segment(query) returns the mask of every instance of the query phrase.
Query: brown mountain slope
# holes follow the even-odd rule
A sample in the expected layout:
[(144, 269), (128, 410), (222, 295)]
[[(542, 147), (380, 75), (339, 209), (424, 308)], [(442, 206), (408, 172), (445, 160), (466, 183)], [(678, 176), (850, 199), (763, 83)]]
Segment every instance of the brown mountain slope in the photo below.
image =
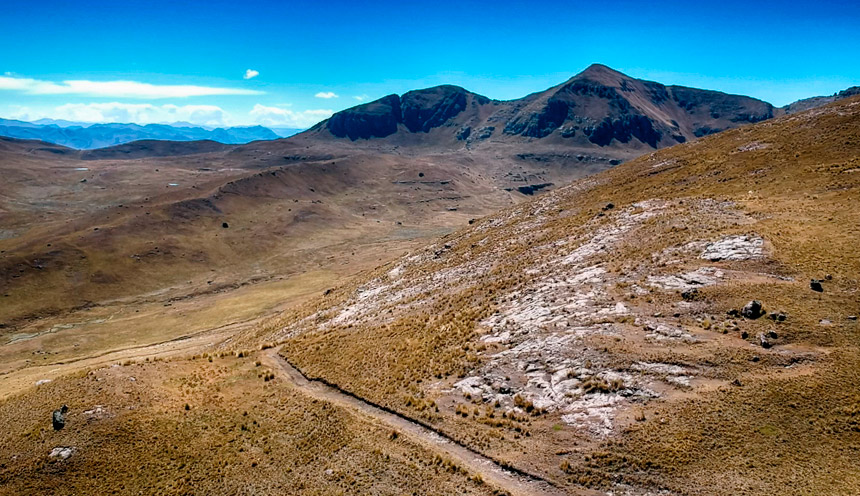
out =
[[(732, 131), (649, 155), (476, 222), (473, 226), (377, 270), (230, 344), (284, 342), (283, 354), (310, 375), (323, 378), (355, 394), (431, 424), (484, 453), (573, 489), (581, 485), (625, 495), (661, 490), (663, 494), (852, 494), (860, 482), (856, 454), (860, 445), (858, 379), (860, 330), (857, 326), (860, 214), (854, 206), (860, 187), (860, 99), (854, 97), (829, 106)], [(754, 307), (743, 316), (738, 311), (753, 299), (763, 302), (764, 317)]]
[(133, 159), (190, 155), (230, 150), (236, 145), (229, 145), (210, 140), (186, 141), (146, 140), (141, 140), (98, 149), (82, 151), (81, 156), (84, 160)]
[(831, 103), (835, 101), (851, 97), (860, 94), (860, 86), (853, 86), (837, 92), (829, 96), (819, 96), (802, 99), (785, 106), (780, 109), (784, 114), (790, 114), (812, 109)]
[[(381, 156), (358, 153), (345, 157), (304, 160), (282, 167), (258, 165), (248, 158), (223, 158), (201, 161), (213, 170), (198, 171), (198, 159), (154, 161), (88, 162), (89, 171), (64, 170), (61, 174), (86, 175), (87, 183), (74, 182), (66, 191), (69, 199), (55, 198), (53, 204), (42, 207), (45, 223), (38, 225), (38, 211), (30, 207), (17, 235), (0, 241), (0, 290), (7, 295), (1, 318), (14, 319), (33, 312), (51, 311), (148, 291), (193, 280), (192, 286), (206, 288), (208, 279), (230, 284), (256, 277), (289, 273), (356, 252), (356, 244), (371, 245), (388, 240), (393, 244), (436, 235), (450, 226), (465, 225), (467, 220), (511, 203), (510, 193), (500, 190), (461, 161), (440, 163), (431, 158), (403, 161), (394, 156)], [(124, 180), (116, 165), (145, 170), (132, 180), (143, 183), (134, 196), (117, 197), (127, 186), (116, 186), (114, 182)], [(245, 170), (223, 166), (225, 162), (251, 164), (257, 169)], [(86, 196), (86, 203), (78, 205), (75, 192)], [(33, 301), (32, 294), (57, 296)], [(160, 181), (177, 181), (176, 189)], [(33, 194), (19, 187), (15, 194)]]

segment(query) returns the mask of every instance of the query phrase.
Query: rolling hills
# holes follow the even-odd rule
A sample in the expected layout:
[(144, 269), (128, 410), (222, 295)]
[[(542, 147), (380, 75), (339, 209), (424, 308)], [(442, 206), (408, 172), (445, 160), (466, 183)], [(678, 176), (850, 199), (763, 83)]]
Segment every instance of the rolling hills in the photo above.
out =
[[(84, 151), (9, 139), (0, 164), (14, 179), (2, 185), (5, 239), (0, 240), (0, 291), (8, 295), (0, 319), (10, 329), (36, 318), (119, 298), (172, 288), (179, 292), (207, 291), (213, 270), (229, 285), (299, 270), (302, 250), (333, 249), (334, 242), (352, 257), (351, 239), (393, 239), (395, 243), (424, 239), (542, 191), (604, 169), (649, 150), (695, 136), (702, 126), (718, 129), (767, 118), (774, 112), (770, 105), (753, 99), (636, 80), (597, 64), (555, 88), (513, 102), (495, 102), (452, 86), (415, 91), (342, 111), (311, 130), (293, 138), (230, 146), (210, 141), (179, 142), (150, 140)], [(553, 128), (532, 129), (524, 122), (540, 122), (563, 100), (566, 114)], [(497, 123), (500, 137), (477, 142), (462, 133), (466, 127), (482, 128)], [(396, 132), (381, 138), (373, 134), (381, 122), (396, 122)], [(332, 260), (341, 260), (341, 251), (325, 254)], [(373, 139), (349, 140), (350, 132)], [(599, 126), (614, 130), (602, 137)], [(32, 299), (35, 293), (56, 296)]]

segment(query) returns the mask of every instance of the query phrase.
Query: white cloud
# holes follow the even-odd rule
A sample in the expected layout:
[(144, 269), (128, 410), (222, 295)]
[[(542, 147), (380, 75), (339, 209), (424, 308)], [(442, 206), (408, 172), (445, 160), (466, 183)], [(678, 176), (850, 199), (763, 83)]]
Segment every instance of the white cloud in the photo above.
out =
[(297, 111), (276, 107), (268, 107), (257, 103), (249, 113), (255, 122), (261, 125), (266, 126), (305, 128), (311, 127), (318, 122), (331, 116), (334, 111), (327, 109), (318, 109), (301, 111)]
[(153, 123), (170, 123), (180, 121), (185, 121), (200, 125), (213, 126), (221, 126), (230, 125), (231, 120), (229, 115), (220, 107), (212, 105), (187, 105), (179, 106), (171, 104), (160, 105), (146, 104), (131, 104), (114, 102), (110, 103), (92, 103), (86, 104), (72, 103), (61, 105), (48, 112), (34, 112), (24, 107), (22, 107), (10, 117), (30, 121), (42, 118), (47, 118), (94, 123), (104, 123), (111, 122), (144, 124)]
[(105, 81), (71, 80), (56, 82), (14, 77), (0, 76), (0, 90), (20, 91), (32, 95), (56, 95), (63, 94), (99, 97), (126, 98), (181, 98), (199, 96), (228, 95), (260, 95), (261, 91), (234, 88), (225, 88), (190, 85), (156, 85), (133, 81)]
[(259, 72), (255, 70), (249, 69), (247, 69), (243, 77), (245, 79), (251, 79), (259, 75)]
[(315, 98), (329, 99), (334, 98), (338, 98), (339, 96), (333, 92), (328, 91), (330, 92), (319, 92), (313, 96), (317, 97)]
[(333, 115), (333, 110), (327, 109), (293, 110), (282, 106), (272, 107), (257, 104), (246, 114), (232, 114), (216, 105), (187, 105), (109, 102), (111, 103), (68, 103), (56, 107), (33, 109), (24, 106), (10, 105), (3, 117), (27, 121), (33, 121), (45, 118), (91, 123), (135, 123), (139, 124), (185, 122), (205, 126), (219, 127), (243, 125), (258, 125), (278, 127), (307, 128)]
[(362, 102), (366, 100), (370, 97), (366, 94), (364, 94), (362, 95), (352, 97), (357, 101)]

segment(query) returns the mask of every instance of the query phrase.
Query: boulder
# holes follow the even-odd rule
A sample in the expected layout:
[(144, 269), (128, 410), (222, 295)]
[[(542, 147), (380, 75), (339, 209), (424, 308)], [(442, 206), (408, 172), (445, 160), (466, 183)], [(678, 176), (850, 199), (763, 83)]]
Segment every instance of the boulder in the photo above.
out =
[(52, 423), (54, 430), (58, 431), (65, 427), (65, 414), (68, 410), (68, 406), (64, 405), (60, 409), (54, 410), (52, 414)]
[(817, 292), (823, 292), (823, 287), (820, 280), (815, 279), (811, 279), (810, 284), (810, 289)]
[(766, 349), (771, 347), (771, 344), (768, 338), (764, 333), (760, 333), (758, 336), (759, 341), (761, 346)]
[(756, 319), (760, 317), (765, 313), (761, 302), (757, 300), (752, 300), (745, 305), (741, 311), (742, 316), (748, 319)]

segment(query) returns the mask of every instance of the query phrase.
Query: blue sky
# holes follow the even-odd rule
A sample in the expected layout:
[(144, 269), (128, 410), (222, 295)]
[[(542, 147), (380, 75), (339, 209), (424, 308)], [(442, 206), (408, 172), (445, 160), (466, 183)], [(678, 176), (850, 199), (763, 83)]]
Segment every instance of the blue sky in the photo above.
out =
[(259, 124), (287, 127), (306, 127), (336, 111), (389, 94), (445, 83), (457, 84), (492, 98), (511, 99), (558, 84), (596, 61), (636, 77), (754, 96), (779, 105), (813, 95), (829, 94), (860, 82), (860, 2), (734, 2), (593, 2), (511, 2), (505, 1), (359, 2), (175, 1), (3, 1), (0, 24), (0, 117), (30, 119), (45, 117), (90, 121), (170, 122), (180, 120), (209, 125)]

